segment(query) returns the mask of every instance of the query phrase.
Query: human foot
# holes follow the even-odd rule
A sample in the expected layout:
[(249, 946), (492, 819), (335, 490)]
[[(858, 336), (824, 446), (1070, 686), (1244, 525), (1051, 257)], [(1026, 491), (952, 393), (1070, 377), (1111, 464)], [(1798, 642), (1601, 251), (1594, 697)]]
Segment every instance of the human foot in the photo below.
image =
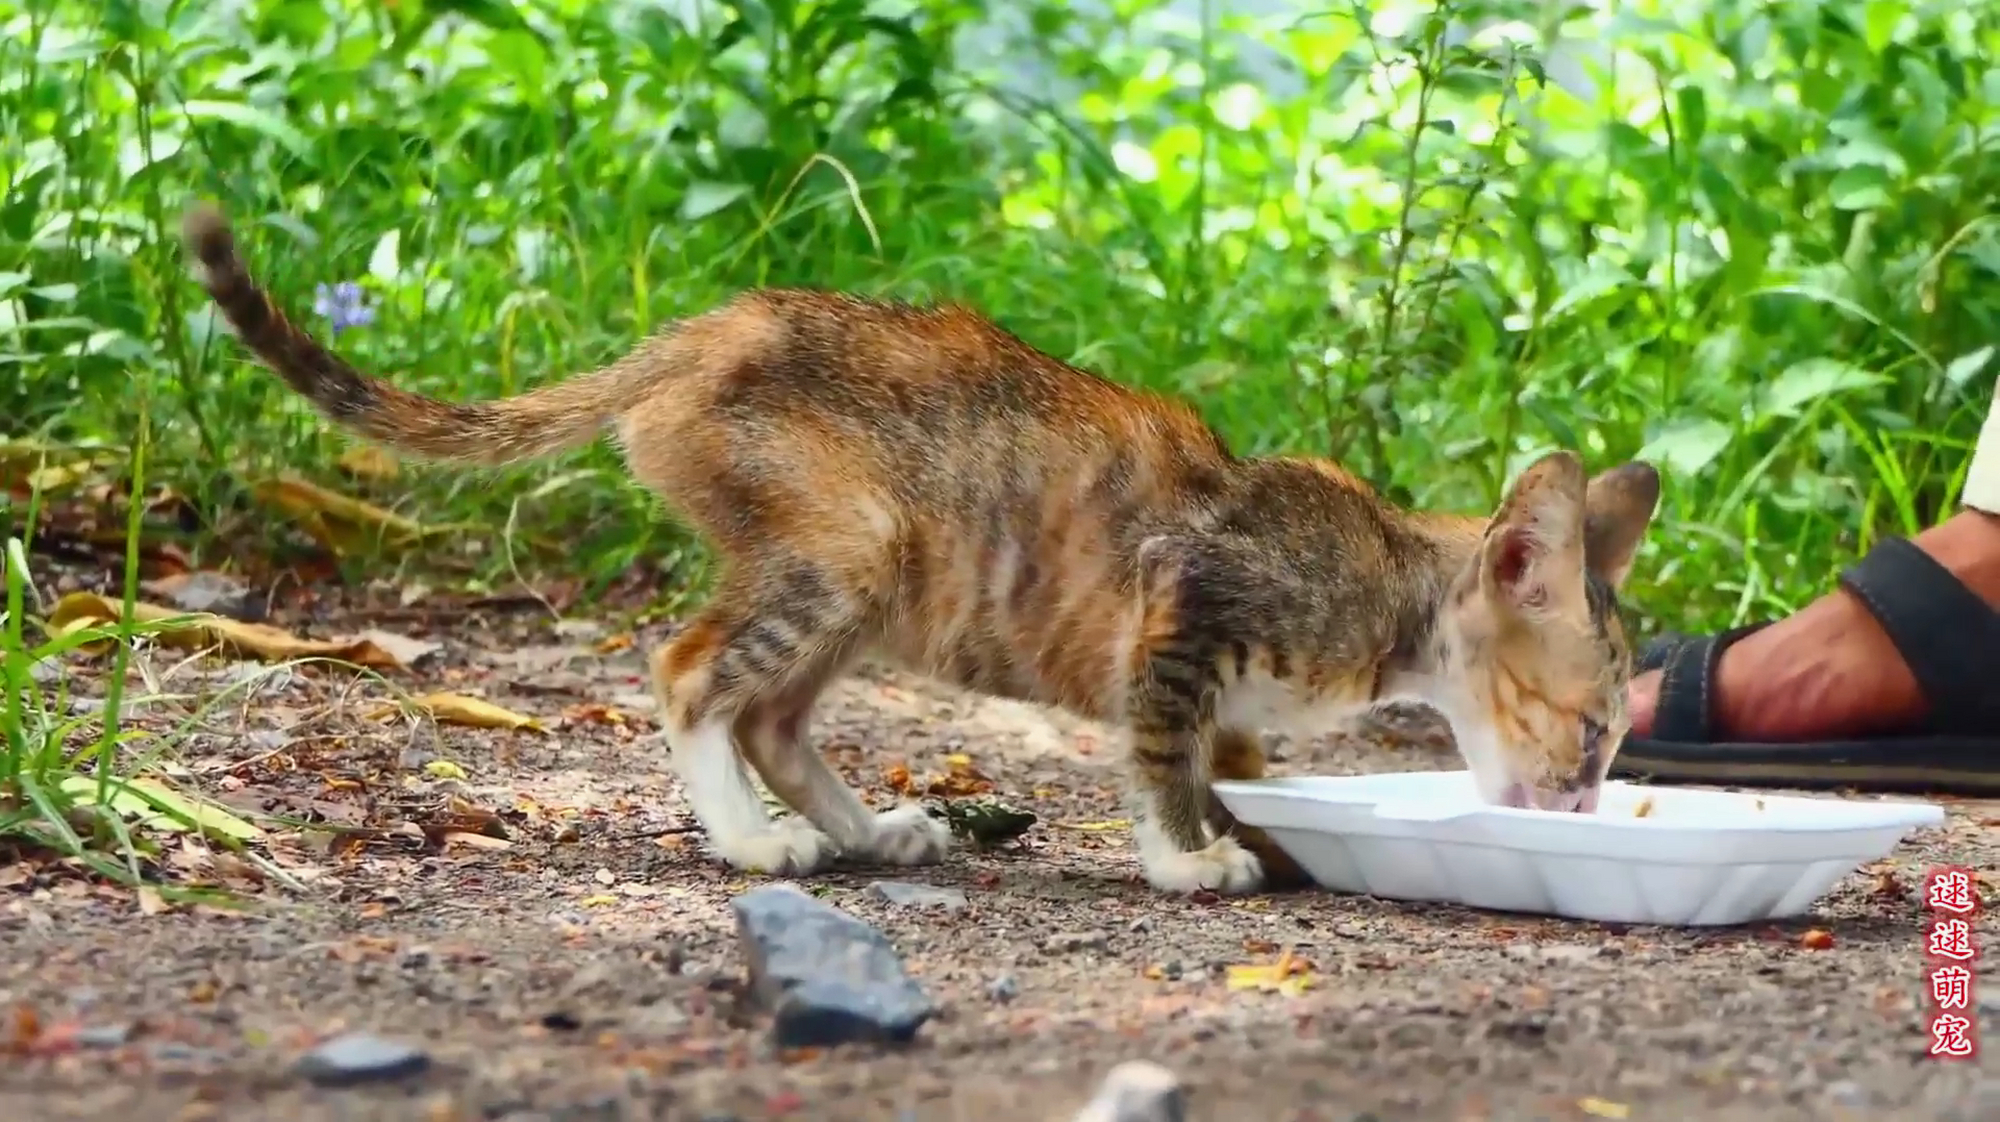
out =
[[(1927, 702), (1903, 657), (1871, 613), (1852, 592), (1836, 588), (1794, 615), (1730, 644), (1717, 661), (1710, 709), (1715, 739), (1742, 742), (1781, 743), (1828, 739), (1857, 739), (1908, 728), (1927, 714)], [(1985, 602), (2000, 610), (2000, 516), (1967, 509), (1913, 539), (1913, 543)], [(1634, 738), (1652, 733), (1663, 675), (1655, 671), (1635, 677), (1627, 694)]]

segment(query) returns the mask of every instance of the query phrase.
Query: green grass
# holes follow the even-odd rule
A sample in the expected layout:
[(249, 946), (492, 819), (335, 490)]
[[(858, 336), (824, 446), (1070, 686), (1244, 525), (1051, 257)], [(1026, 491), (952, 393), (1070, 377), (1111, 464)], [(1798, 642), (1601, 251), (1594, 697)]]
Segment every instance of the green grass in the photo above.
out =
[[(1386, 9), (1366, 28), (1346, 5), (1263, 26), (1217, 14), (1186, 28), (1131, 0), (1095, 23), (1050, 3), (990, 5), (1028, 19), (1037, 64), (1080, 91), (1056, 104), (962, 63), (951, 46), (989, 0), (714, 0), (684, 25), (648, 6), (561, 0), (253, 0), (239, 5), (22, 0), (0, 11), (0, 430), (11, 438), (125, 445), (149, 415), (146, 475), (191, 496), (215, 533), (192, 544), (206, 558), (285, 534), (249, 489), (280, 470), (350, 488), (333, 467), (346, 444), (219, 335), (179, 256), (174, 226), (190, 198), (218, 198), (243, 227), (255, 268), (301, 314), (319, 283), (360, 280), (379, 309), (375, 323), (340, 336), (343, 352), (407, 386), (461, 399), (510, 393), (604, 361), (648, 330), (755, 284), (799, 284), (976, 304), (1039, 347), (1124, 380), (1188, 395), (1242, 452), (1330, 451), (1401, 500), (1478, 510), (1530, 456), (1566, 445), (1599, 467), (1642, 454), (1666, 470), (1666, 499), (1629, 594), (1643, 627), (1712, 628), (1795, 608), (1881, 535), (1916, 531), (1949, 512), (1999, 364), (2000, 9), (1927, 0), (1628, 2), (1568, 25), (1565, 38), (1617, 49), (1589, 100), (1543, 84), (1546, 5), (1516, 0)], [(422, 520), (492, 527), (397, 556), (353, 558), (357, 574), (466, 562), (483, 582), (557, 570), (601, 586), (637, 564), (658, 572), (664, 594), (690, 578), (689, 545), (600, 449), (505, 474), (414, 471), (370, 496)], [(1302, 88), (1280, 97), (1241, 60), (1253, 39), (1296, 67)], [(1515, 20), (1520, 36), (1448, 46), (1442, 15)], [(8, 665), (38, 640), (10, 610)]]

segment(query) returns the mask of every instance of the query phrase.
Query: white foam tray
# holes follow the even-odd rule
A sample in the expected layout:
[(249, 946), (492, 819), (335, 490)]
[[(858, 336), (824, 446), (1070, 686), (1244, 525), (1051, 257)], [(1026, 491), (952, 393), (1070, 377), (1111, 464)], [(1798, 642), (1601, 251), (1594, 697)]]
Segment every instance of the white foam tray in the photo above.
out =
[[(1800, 915), (1860, 864), (1887, 856), (1911, 830), (1943, 823), (1944, 808), (1921, 802), (1819, 798), (1606, 783), (1597, 813), (1586, 815), (1503, 808), (1482, 804), (1466, 771), (1215, 781), (1214, 790), (1238, 821), (1265, 830), (1316, 882), (1332, 891), (1606, 922), (1687, 926), (1731, 925)], [(1653, 807), (1643, 818), (1637, 813), (1648, 799)]]

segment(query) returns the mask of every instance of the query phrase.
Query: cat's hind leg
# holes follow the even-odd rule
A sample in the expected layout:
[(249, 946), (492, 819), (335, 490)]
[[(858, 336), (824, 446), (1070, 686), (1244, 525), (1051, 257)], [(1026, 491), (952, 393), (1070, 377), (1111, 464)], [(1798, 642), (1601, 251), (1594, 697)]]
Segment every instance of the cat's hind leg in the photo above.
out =
[(921, 865), (941, 862), (949, 850), (949, 830), (916, 804), (905, 804), (879, 813), (870, 810), (815, 749), (806, 737), (811, 709), (821, 686), (839, 671), (837, 663), (821, 681), (801, 680), (796, 688), (754, 704), (740, 718), (736, 733), (745, 755), (771, 791), (818, 826), (841, 853), (892, 865)]
[[(940, 859), (945, 849), (945, 829), (913, 806), (875, 814), (804, 740), (805, 719), (821, 690), (845, 668), (870, 625), (873, 599), (864, 573), (851, 580), (803, 557), (767, 554), (753, 570), (724, 578), (707, 608), (653, 658), (653, 680), (665, 717), (668, 744), (687, 797), (716, 854), (733, 867), (797, 876), (817, 870), (843, 852), (902, 864)], [(799, 817), (773, 822), (751, 783), (746, 761)]]

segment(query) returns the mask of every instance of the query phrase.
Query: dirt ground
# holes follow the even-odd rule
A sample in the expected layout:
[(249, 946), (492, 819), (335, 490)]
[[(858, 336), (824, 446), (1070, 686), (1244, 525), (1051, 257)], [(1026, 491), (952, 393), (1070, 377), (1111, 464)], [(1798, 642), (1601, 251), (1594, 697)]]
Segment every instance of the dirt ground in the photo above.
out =
[[(231, 884), (255, 901), (247, 912), (137, 898), (57, 864), (0, 852), (0, 1010), (14, 1009), (15, 1055), (0, 1051), (0, 1117), (27, 1119), (592, 1119), (1067, 1120), (1114, 1063), (1152, 1058), (1182, 1075), (1195, 1119), (1965, 1119), (2000, 1117), (2000, 1075), (1986, 1062), (1946, 1064), (1924, 1059), (1919, 882), (1927, 863), (1997, 866), (2000, 806), (1950, 801), (1951, 821), (1844, 883), (1806, 922), (1744, 930), (1629, 929), (1309, 893), (1194, 901), (1157, 896), (1138, 878), (1111, 753), (1090, 728), (1021, 706), (951, 696), (921, 683), (872, 673), (843, 685), (816, 721), (826, 754), (876, 801), (888, 802), (899, 763), (919, 784), (952, 774), (1040, 817), (1018, 844), (915, 870), (846, 870), (815, 879), (827, 898), (885, 931), (941, 1008), (911, 1047), (777, 1055), (740, 993), (744, 967), (727, 901), (756, 882), (709, 861), (686, 821), (642, 688), (642, 651), (661, 637), (505, 609), (403, 609), (387, 604), (325, 610), (297, 626), (325, 636), (376, 628), (440, 645), (399, 687), (469, 693), (542, 720), (547, 730), (499, 731), (377, 715), (386, 688), (347, 674), (289, 671), (228, 702), (202, 702), (252, 668), (160, 650), (146, 660), (161, 699), (132, 708), (142, 726), (194, 728), (178, 758), (190, 781), (236, 805), (315, 820), (258, 846), (305, 889), (258, 879), (242, 861), (170, 840), (162, 864), (170, 878)], [(1456, 766), (1420, 713), (1308, 745), (1280, 742), (1282, 774)], [(417, 1044), (433, 1059), (428, 1072), (403, 1083), (321, 1090), (290, 1071), (314, 1040), (355, 1028)], [(1312, 985), (1297, 993), (1231, 990), (1226, 967), (1274, 960), (1284, 947), (1311, 963)], [(892, 905), (866, 890), (878, 878), (961, 889), (970, 906), (943, 912)], [(506, 839), (437, 842), (451, 826)]]

